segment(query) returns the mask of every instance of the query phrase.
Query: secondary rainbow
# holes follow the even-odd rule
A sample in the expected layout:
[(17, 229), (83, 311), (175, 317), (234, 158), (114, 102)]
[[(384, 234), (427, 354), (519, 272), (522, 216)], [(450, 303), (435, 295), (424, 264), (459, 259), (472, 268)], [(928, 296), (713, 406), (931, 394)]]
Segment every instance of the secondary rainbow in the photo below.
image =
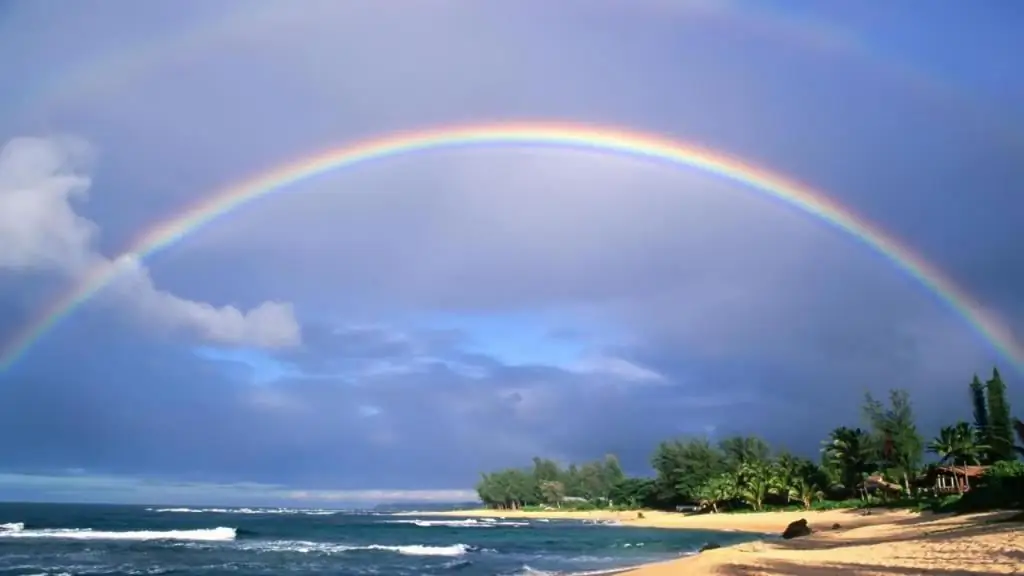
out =
[[(696, 145), (654, 135), (608, 127), (560, 123), (500, 123), (450, 127), (398, 133), (328, 149), (278, 167), (221, 189), (172, 218), (162, 221), (140, 236), (120, 258), (146, 258), (249, 202), (288, 189), (291, 185), (324, 173), (376, 160), (431, 150), (488, 146), (549, 147), (585, 150), (635, 157), (700, 170), (744, 185), (767, 194), (820, 219), (853, 236), (908, 273), (963, 318), (1019, 371), (1024, 367), (1024, 355), (1010, 333), (976, 304), (972, 298), (939, 270), (896, 239), (827, 196), (803, 184), (728, 155)], [(97, 269), (46, 308), (41, 315), (16, 334), (0, 355), (0, 370), (6, 370), (61, 321), (105, 287), (117, 276), (119, 266), (107, 266)]]

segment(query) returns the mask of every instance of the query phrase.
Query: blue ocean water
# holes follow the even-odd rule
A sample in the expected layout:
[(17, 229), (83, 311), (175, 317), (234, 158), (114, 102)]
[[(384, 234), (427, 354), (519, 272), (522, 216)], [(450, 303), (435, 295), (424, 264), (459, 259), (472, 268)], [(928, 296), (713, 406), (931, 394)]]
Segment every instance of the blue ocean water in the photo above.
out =
[(500, 518), (472, 519), (316, 510), (39, 504), (0, 504), (0, 575), (205, 575), (222, 574), (251, 575), (313, 574), (352, 575), (438, 575), (481, 576), (600, 573), (695, 552), (704, 543), (712, 540), (725, 545), (751, 539), (748, 534), (649, 529), (566, 521), (513, 520)]

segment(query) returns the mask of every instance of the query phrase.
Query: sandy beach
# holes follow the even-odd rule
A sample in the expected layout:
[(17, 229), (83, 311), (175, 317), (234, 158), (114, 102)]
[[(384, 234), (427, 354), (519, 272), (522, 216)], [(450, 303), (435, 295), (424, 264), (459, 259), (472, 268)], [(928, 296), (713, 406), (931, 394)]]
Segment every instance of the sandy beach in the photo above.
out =
[[(602, 520), (614, 520), (624, 525), (665, 528), (715, 530), (778, 534), (792, 521), (805, 518), (816, 533), (811, 536), (789, 540), (758, 541), (704, 552), (698, 555), (642, 567), (625, 573), (635, 576), (700, 575), (801, 576), (851, 575), (913, 575), (1024, 574), (1024, 522), (998, 522), (1014, 514), (1010, 512), (956, 516), (898, 511), (873, 510), (869, 516), (853, 510), (702, 515), (689, 516), (662, 512), (644, 512), (644, 519), (639, 519), (636, 512), (526, 512), (483, 510), (449, 512), (449, 516)], [(842, 527), (833, 531), (834, 523)]]

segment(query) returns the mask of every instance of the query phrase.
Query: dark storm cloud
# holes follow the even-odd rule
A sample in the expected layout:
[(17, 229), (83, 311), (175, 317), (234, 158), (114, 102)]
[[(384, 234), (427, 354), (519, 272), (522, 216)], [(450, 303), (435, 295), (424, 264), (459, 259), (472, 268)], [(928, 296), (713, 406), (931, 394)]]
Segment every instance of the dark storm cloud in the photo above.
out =
[[(154, 477), (229, 483), (243, 477), (256, 482), (317, 489), (412, 488), (435, 489), (465, 486), (480, 468), (563, 448), (557, 437), (573, 426), (560, 422), (562, 409), (570, 404), (595, 417), (621, 399), (626, 391), (610, 388), (608, 376), (570, 373), (545, 367), (502, 367), (491, 361), (485, 364), (487, 373), (475, 377), (452, 371), (440, 362), (408, 366), (408, 352), (366, 354), (382, 336), (362, 328), (342, 338), (355, 349), (353, 359), (376, 359), (410, 367), (408, 371), (380, 374), (369, 372), (359, 378), (296, 378), (259, 386), (221, 372), (215, 362), (196, 362), (185, 349), (144, 344), (129, 335), (93, 336), (94, 347), (118, 351), (116, 362), (86, 346), (77, 354), (62, 354), (60, 364), (43, 354), (27, 360), (22, 369), (7, 376), (0, 397), (2, 434), (24, 441), (4, 443), (2, 455), (8, 471), (54, 472), (79, 467), (92, 474), (131, 475), (142, 471)], [(61, 334), (60, 340), (75, 341), (98, 327), (94, 325)], [(68, 376), (67, 363), (75, 365), (74, 376)]]

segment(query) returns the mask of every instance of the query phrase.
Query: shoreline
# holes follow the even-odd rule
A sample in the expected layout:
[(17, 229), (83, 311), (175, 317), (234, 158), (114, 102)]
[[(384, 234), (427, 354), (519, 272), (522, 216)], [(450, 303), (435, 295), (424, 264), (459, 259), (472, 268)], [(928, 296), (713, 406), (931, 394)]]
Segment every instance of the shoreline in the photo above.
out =
[[(680, 513), (648, 510), (624, 511), (595, 510), (589, 511), (533, 511), (511, 510), (470, 509), (440, 512), (406, 512), (395, 514), (403, 516), (427, 516), (473, 518), (538, 519), (553, 520), (582, 520), (600, 522), (613, 521), (620, 525), (633, 527), (731, 532), (740, 532), (765, 536), (780, 535), (790, 523), (805, 518), (814, 531), (829, 531), (834, 524), (851, 527), (893, 522), (919, 516), (919, 513), (905, 510), (871, 509), (866, 516), (863, 510), (846, 509), (817, 511), (790, 511), (727, 513), (690, 515)], [(638, 518), (638, 513), (643, 513), (643, 518)]]
[(898, 574), (1016, 574), (1024, 564), (1024, 523), (1005, 521), (1021, 513), (1011, 511), (958, 515), (872, 509), (867, 516), (858, 510), (687, 515), (644, 510), (644, 519), (637, 518), (637, 512), (590, 511), (586, 512), (469, 510), (415, 514), (447, 517), (614, 521), (623, 526), (779, 535), (789, 523), (805, 517), (814, 534), (789, 540), (764, 538), (665, 561), (614, 571), (615, 576), (726, 575), (770, 576), (867, 575), (890, 576)]

